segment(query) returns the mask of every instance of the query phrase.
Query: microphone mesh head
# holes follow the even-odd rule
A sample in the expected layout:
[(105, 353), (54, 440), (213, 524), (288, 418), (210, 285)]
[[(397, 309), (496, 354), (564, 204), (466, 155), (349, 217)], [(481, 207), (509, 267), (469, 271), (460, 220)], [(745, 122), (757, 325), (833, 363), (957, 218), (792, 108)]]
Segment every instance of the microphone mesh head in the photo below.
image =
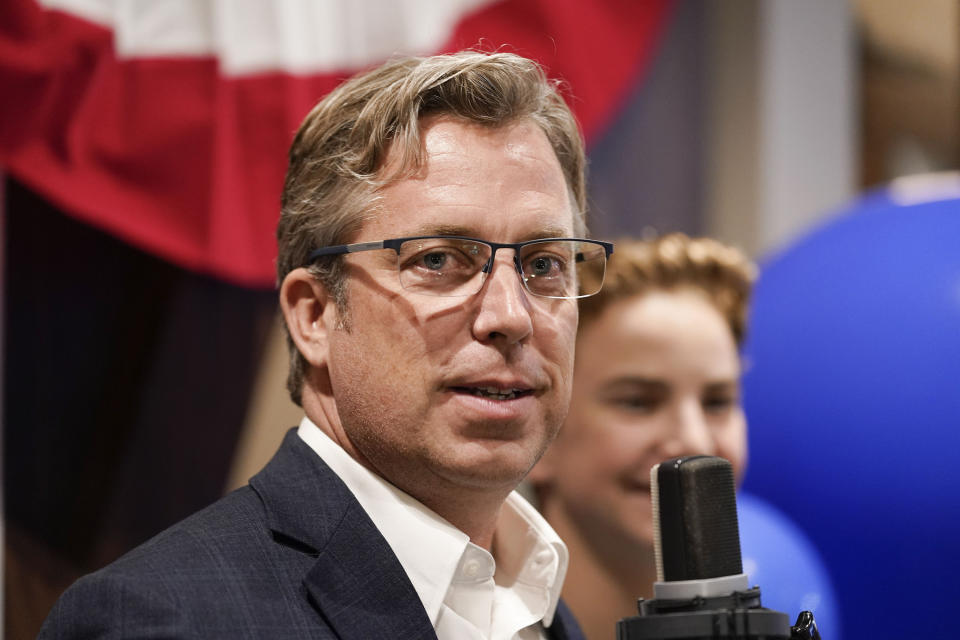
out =
[(659, 581), (701, 580), (743, 573), (742, 568), (733, 473), (731, 464), (723, 458), (708, 456), (689, 456), (665, 461), (654, 467), (652, 481), (655, 527), (655, 548)]

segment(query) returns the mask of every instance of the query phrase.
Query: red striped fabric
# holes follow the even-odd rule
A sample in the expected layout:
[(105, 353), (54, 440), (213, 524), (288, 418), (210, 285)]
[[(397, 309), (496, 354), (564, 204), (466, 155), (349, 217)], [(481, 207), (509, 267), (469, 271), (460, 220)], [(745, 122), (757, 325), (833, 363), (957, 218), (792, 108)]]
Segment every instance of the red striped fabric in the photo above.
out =
[[(246, 286), (271, 286), (274, 278), (275, 232), (287, 147), (300, 121), (316, 101), (357, 68), (305, 72), (277, 67), (224, 73), (225, 61), (210, 51), (117, 54), (119, 37), (111, 24), (85, 18), (63, 9), (69, 0), (58, 0), (59, 9), (48, 9), (33, 0), (4, 0), (0, 10), (0, 162), (6, 170), (74, 216), (179, 265)], [(611, 120), (650, 59), (669, 11), (670, 0), (506, 0), (480, 5), (474, 1), (448, 34), (436, 34), (436, 53), (475, 46), (506, 49), (535, 59), (569, 85), (572, 108), (580, 120), (588, 142)]]

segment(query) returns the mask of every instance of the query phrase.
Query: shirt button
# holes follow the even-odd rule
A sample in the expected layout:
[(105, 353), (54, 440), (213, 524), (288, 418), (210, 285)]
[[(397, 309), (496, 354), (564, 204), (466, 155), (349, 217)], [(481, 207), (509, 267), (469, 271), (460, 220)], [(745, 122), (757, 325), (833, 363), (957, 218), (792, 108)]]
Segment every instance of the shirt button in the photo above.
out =
[(480, 567), (477, 561), (472, 560), (465, 563), (463, 569), (463, 573), (466, 577), (471, 578), (476, 577), (479, 572)]
[(552, 558), (552, 554), (550, 551), (545, 549), (537, 553), (534, 559), (534, 561), (538, 566), (542, 566), (548, 563)]

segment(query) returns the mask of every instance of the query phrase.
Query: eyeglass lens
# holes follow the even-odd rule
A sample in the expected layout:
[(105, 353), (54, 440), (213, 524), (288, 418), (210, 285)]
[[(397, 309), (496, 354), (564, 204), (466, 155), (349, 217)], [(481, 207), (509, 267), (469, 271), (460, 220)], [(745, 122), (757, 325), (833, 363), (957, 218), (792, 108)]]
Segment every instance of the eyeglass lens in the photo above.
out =
[[(402, 287), (413, 292), (436, 296), (468, 296), (480, 291), (485, 277), (484, 267), (489, 263), (492, 250), (491, 246), (481, 242), (451, 238), (429, 238), (406, 241), (398, 250), (398, 268)], [(600, 245), (586, 242), (564, 240), (531, 243), (523, 246), (518, 257), (525, 286), (533, 295), (556, 298), (571, 298), (592, 295), (599, 289), (606, 259), (605, 249)], [(592, 277), (583, 277), (586, 271), (593, 271)], [(592, 290), (577, 290), (582, 285)]]

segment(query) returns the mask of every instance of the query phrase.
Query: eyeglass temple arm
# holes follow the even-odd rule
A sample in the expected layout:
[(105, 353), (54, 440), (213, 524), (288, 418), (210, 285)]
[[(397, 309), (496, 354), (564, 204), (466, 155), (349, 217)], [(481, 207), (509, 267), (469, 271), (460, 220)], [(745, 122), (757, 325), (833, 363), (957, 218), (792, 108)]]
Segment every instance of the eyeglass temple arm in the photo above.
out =
[(388, 248), (394, 248), (386, 241), (375, 241), (371, 242), (364, 242), (345, 245), (338, 245), (320, 248), (312, 251), (308, 257), (308, 262), (312, 262), (320, 257), (372, 250)]

